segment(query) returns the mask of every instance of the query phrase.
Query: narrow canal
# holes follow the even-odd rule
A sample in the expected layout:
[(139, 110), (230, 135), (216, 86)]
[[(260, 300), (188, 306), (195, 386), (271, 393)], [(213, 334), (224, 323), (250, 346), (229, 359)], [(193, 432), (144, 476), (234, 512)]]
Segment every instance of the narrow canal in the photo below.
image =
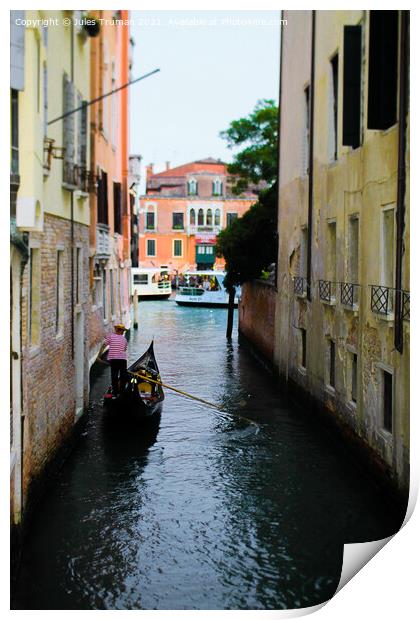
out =
[[(108, 367), (92, 371), (91, 405), (85, 428), (75, 449), (34, 516), (26, 540), (21, 570), (14, 596), (14, 609), (278, 609), (314, 605), (332, 596), (340, 578), (343, 543), (380, 539), (395, 532), (400, 524), (334, 438), (276, 391), (275, 384), (235, 339), (229, 345), (225, 339), (226, 311), (177, 307), (173, 301), (141, 303), (141, 329), (130, 338), (130, 360), (138, 358), (153, 337), (163, 381), (221, 405), (232, 413), (223, 417), (207, 407), (167, 391), (159, 426), (149, 438), (106, 426), (100, 401), (108, 382)], [(237, 413), (258, 422), (259, 428), (239, 417)]]

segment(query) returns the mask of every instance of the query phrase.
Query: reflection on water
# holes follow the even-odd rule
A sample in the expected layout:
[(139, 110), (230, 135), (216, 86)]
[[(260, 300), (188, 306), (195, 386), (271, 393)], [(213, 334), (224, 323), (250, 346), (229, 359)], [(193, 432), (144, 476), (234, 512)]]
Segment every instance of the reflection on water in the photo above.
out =
[[(108, 384), (107, 368), (93, 370), (90, 414), (78, 445), (36, 515), (28, 537), (14, 607), (22, 609), (278, 609), (314, 605), (332, 596), (340, 578), (343, 543), (379, 539), (395, 532), (399, 524), (333, 438), (276, 391), (273, 382), (237, 342), (225, 342), (225, 310), (179, 308), (172, 301), (140, 303), (141, 329), (131, 335), (130, 356), (134, 361), (153, 339), (163, 381), (220, 405), (229, 414), (218, 415), (214, 410), (167, 390), (161, 417), (147, 432), (115, 425), (104, 417), (100, 400)], [(259, 423), (257, 428), (239, 415)]]

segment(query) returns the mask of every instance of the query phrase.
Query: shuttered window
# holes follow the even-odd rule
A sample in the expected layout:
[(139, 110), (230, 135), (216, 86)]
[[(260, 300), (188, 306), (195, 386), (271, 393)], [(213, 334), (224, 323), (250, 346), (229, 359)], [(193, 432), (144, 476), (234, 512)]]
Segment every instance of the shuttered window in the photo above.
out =
[[(78, 165), (86, 169), (87, 161), (87, 133), (88, 129), (87, 124), (87, 107), (82, 107), (82, 109), (77, 113), (78, 117), (78, 138), (77, 161)], [(87, 102), (82, 100), (81, 94), (78, 94), (77, 107), (85, 106)]]
[(97, 197), (97, 223), (108, 224), (108, 190), (107, 173), (102, 171), (101, 175), (98, 180)]
[(114, 232), (121, 234), (122, 233), (121, 220), (121, 184), (113, 182), (113, 187), (114, 212)]
[[(63, 144), (64, 150), (63, 173), (63, 182), (69, 185), (75, 186), (74, 171), (75, 149), (75, 114), (71, 114), (63, 119)], [(71, 111), (75, 108), (74, 99), (75, 101), (74, 85), (68, 78), (66, 74), (63, 75), (63, 115)]]
[(398, 79), (397, 70), (398, 48), (398, 11), (370, 11), (369, 65), (368, 104), (368, 129), (387, 129), (397, 122), (397, 83)]
[(361, 112), (361, 82), (362, 60), (362, 28), (360, 25), (344, 27), (344, 48), (343, 81), (343, 145), (355, 148), (359, 147), (361, 142), (360, 136)]

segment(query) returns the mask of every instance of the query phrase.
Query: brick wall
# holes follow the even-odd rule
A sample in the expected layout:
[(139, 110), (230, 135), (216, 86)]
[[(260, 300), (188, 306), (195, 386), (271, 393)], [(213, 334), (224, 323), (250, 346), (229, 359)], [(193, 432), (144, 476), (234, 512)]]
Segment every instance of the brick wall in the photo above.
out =
[[(71, 310), (71, 226), (69, 221), (45, 213), (43, 233), (30, 232), (30, 245), (38, 244), (41, 261), (40, 292), (40, 314), (39, 345), (33, 346), (29, 341), (28, 319), (30, 291), (29, 287), (30, 263), (26, 265), (23, 276), (22, 303), (22, 366), (24, 429), (23, 492), (25, 499), (32, 484), (41, 474), (71, 433), (75, 419), (75, 364), (72, 357)], [(84, 352), (84, 405), (88, 403), (88, 377), (87, 353), (89, 280), (88, 276), (89, 230), (87, 226), (74, 223), (74, 247), (82, 247), (82, 269), (80, 303), (76, 310), (83, 313), (84, 327), (84, 341), (81, 345)], [(57, 248), (63, 251), (62, 273), (63, 289), (63, 317), (61, 333), (56, 334), (56, 298)]]
[(276, 291), (273, 285), (262, 281), (254, 280), (243, 285), (239, 310), (239, 330), (269, 362), (274, 363), (274, 342), (275, 320)]

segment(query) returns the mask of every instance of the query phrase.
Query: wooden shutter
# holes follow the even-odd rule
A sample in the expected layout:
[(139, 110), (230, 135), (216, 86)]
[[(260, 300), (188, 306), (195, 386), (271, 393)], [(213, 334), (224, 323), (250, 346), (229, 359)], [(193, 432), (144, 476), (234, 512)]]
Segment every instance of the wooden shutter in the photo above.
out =
[(360, 144), (361, 95), (361, 77), (362, 59), (361, 55), (362, 35), (362, 28), (360, 25), (344, 27), (344, 54), (343, 77), (343, 145), (357, 148)]
[(370, 11), (369, 72), (368, 99), (368, 129), (387, 129), (396, 123), (397, 103), (397, 87), (398, 75), (397, 70), (398, 48), (398, 11)]

